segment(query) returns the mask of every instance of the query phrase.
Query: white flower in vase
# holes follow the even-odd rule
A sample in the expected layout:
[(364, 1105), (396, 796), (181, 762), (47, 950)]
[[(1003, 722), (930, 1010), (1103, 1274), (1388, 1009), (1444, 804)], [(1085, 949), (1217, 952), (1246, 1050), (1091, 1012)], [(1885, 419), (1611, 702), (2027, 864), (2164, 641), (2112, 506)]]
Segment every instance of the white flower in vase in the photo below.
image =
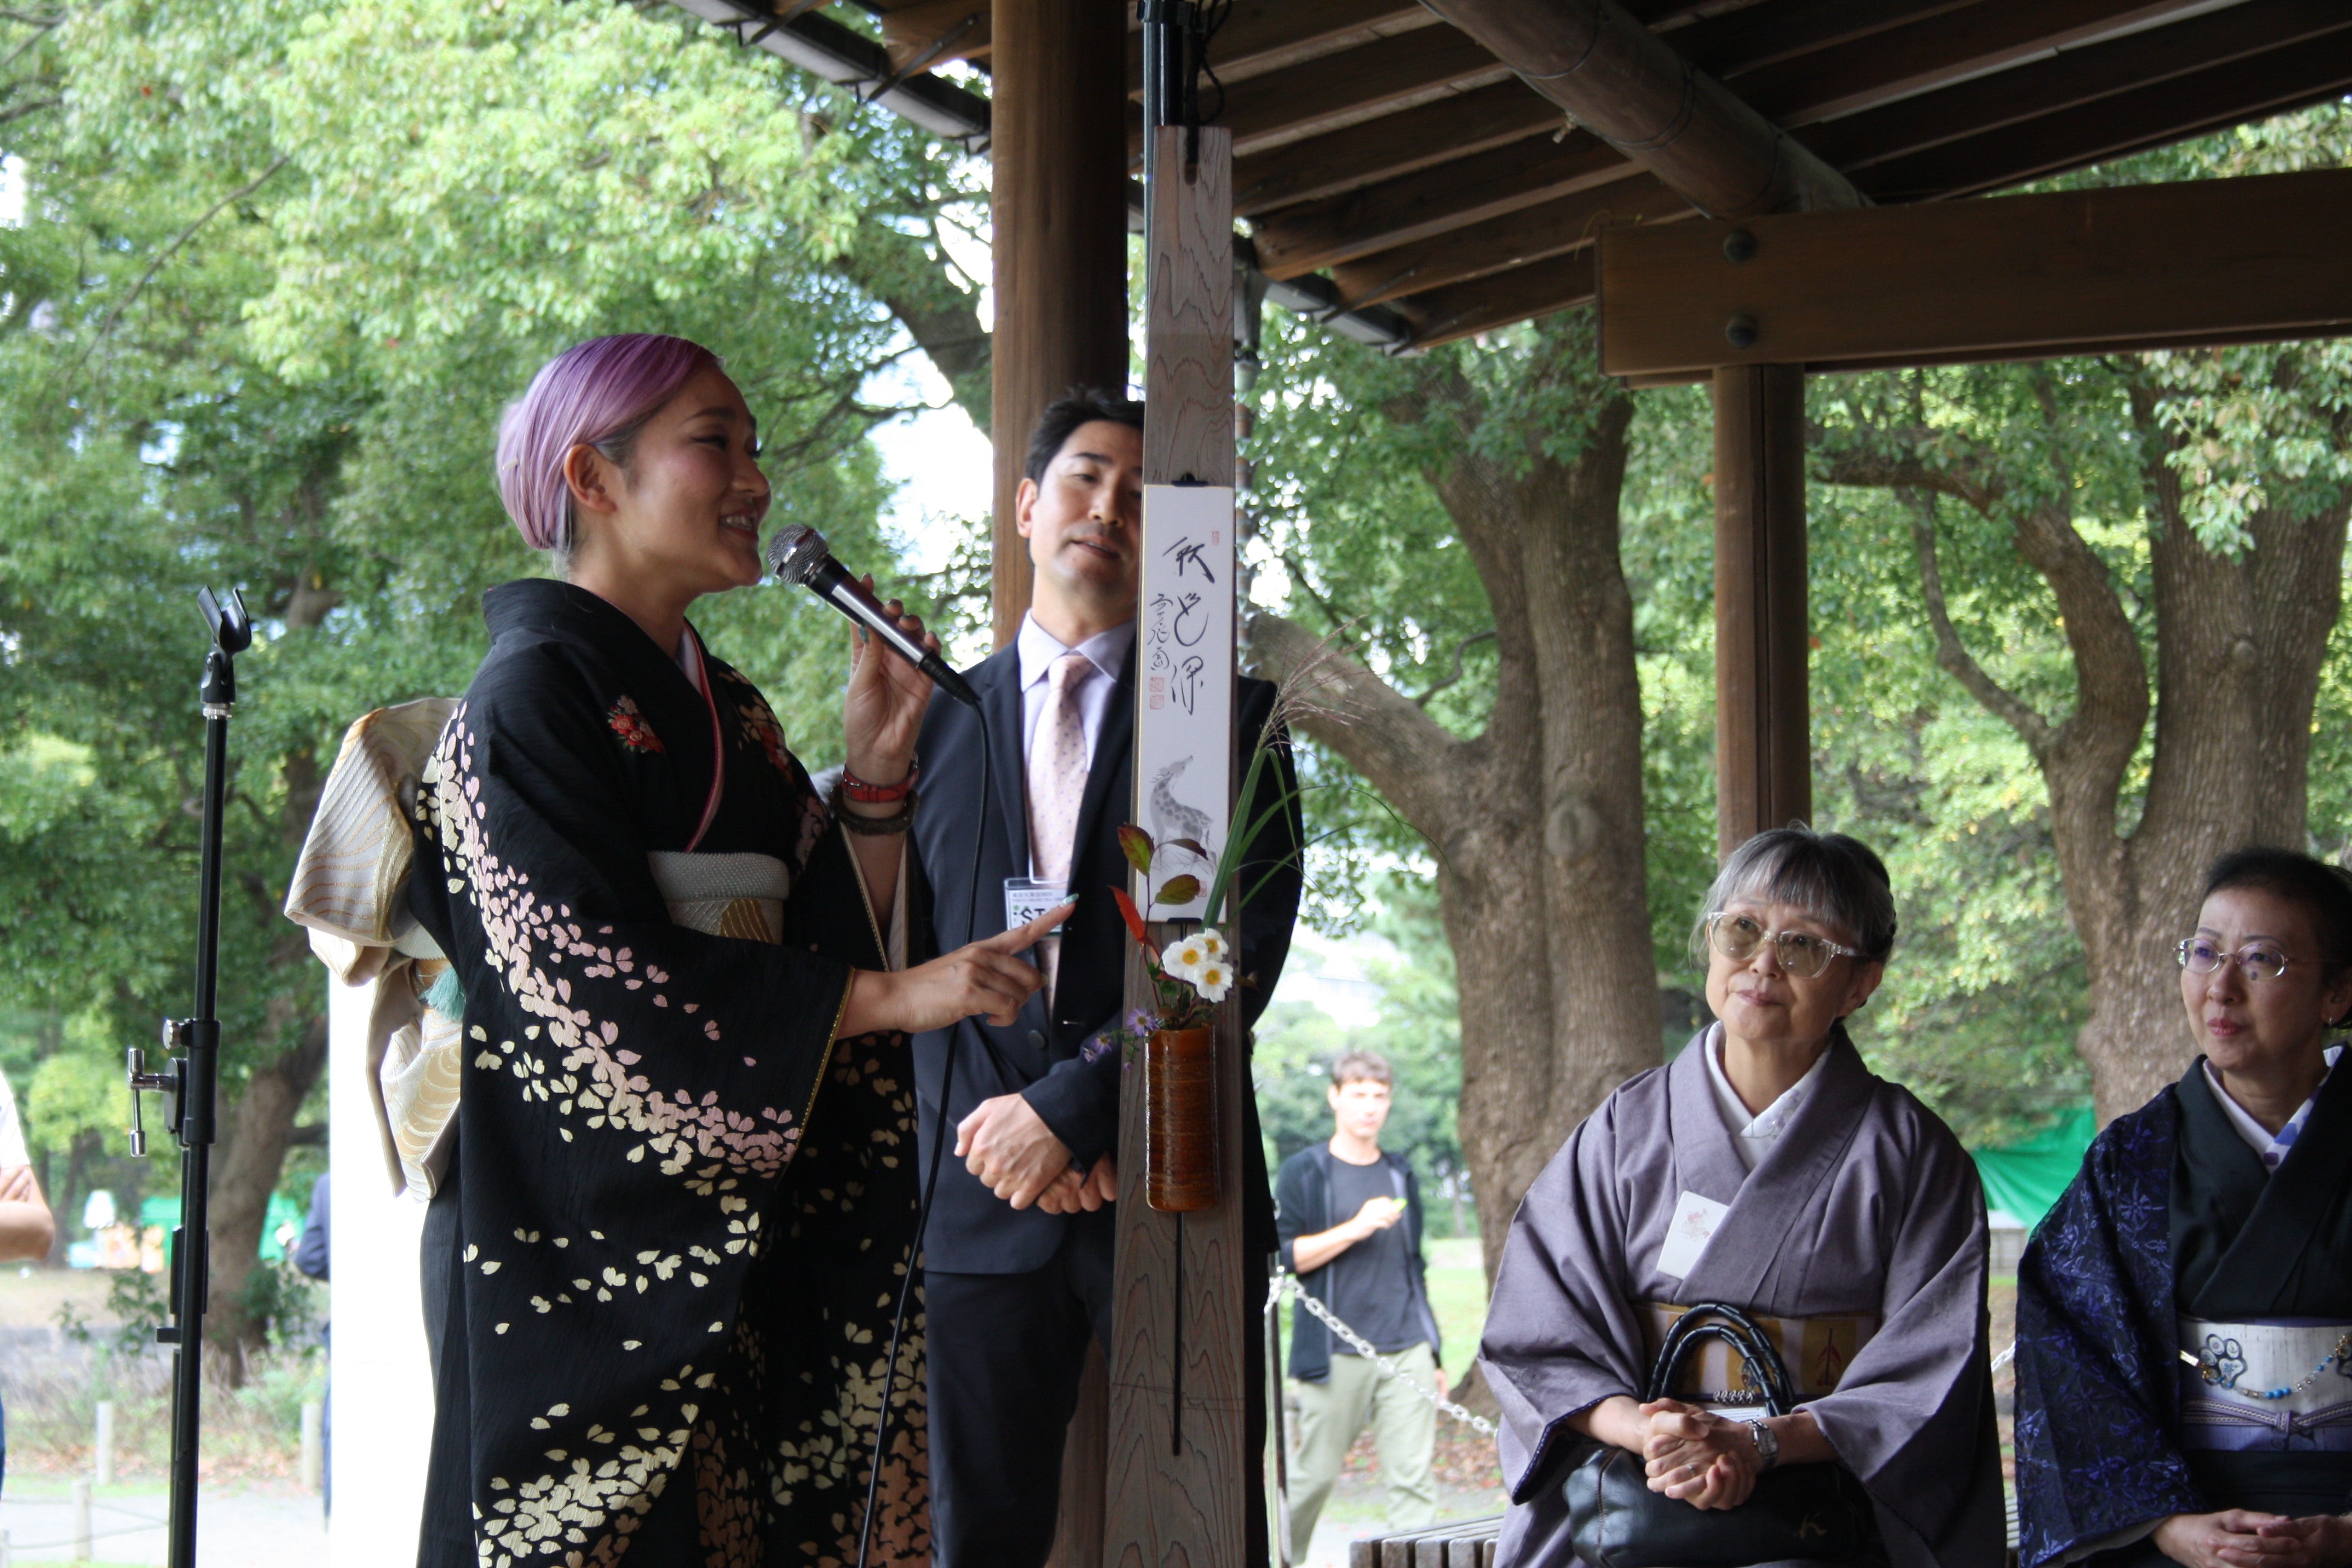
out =
[(1161, 968), (1171, 977), (1197, 982), (1203, 966), (1217, 961), (1220, 955), (1202, 941), (1202, 932), (1172, 941), (1161, 953)]
[(1221, 956), (1205, 961), (1196, 972), (1186, 977), (1204, 999), (1212, 1004), (1223, 1002), (1234, 981), (1234, 973), (1229, 963)]

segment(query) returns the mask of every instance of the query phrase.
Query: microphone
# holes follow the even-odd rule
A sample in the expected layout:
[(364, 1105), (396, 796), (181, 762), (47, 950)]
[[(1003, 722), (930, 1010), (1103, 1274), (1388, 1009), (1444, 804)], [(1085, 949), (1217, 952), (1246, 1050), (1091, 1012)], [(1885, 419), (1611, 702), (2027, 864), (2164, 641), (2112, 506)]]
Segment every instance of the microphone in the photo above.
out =
[(824, 536), (809, 525), (795, 523), (781, 531), (768, 545), (765, 559), (770, 572), (781, 580), (803, 585), (827, 601), (922, 672), (945, 694), (976, 711), (980, 707), (977, 695), (964, 679), (943, 660), (908, 637), (871, 593), (831, 555)]

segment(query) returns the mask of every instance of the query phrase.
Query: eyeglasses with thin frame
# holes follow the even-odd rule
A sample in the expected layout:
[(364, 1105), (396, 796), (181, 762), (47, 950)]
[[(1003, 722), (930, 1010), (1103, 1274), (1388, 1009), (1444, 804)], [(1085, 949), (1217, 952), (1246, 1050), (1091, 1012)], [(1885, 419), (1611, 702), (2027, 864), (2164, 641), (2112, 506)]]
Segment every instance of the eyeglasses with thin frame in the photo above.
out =
[(2197, 974), (2210, 974), (2227, 963), (2234, 962), (2250, 979), (2264, 982), (2278, 979), (2290, 965), (2300, 961), (2290, 959), (2273, 943), (2258, 942), (2251, 943), (2232, 953), (2210, 938), (2193, 936), (2182, 939), (2176, 944), (2176, 954), (2182, 968)]
[(1768, 931), (1752, 917), (1717, 910), (1707, 916), (1711, 943), (1716, 951), (1735, 963), (1747, 963), (1767, 940), (1773, 943), (1779, 967), (1793, 978), (1808, 979), (1819, 976), (1837, 956), (1861, 957), (1860, 951), (1810, 932), (1796, 931)]

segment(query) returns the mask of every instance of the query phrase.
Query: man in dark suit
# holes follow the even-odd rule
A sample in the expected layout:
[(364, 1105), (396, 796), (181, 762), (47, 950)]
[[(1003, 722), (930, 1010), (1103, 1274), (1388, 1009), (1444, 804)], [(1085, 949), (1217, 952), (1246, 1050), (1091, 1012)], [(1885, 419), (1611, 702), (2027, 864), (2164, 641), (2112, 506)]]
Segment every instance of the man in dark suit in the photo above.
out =
[[(1142, 405), (1096, 391), (1078, 391), (1046, 408), (1031, 440), (1017, 511), (1035, 573), (1030, 611), (1014, 642), (966, 673), (982, 701), (979, 715), (944, 698), (932, 701), (919, 744), (922, 804), (912, 830), (929, 902), (928, 936), (940, 952), (1006, 929), (1008, 879), (1066, 886), (1076, 909), (1036, 953), (1049, 982), (1007, 1028), (976, 1017), (914, 1042), (926, 1171), (944, 1098), (955, 1143), (942, 1167), (925, 1243), (931, 1516), (938, 1568), (1039, 1568), (1055, 1537), (1064, 1432), (1074, 1410), (1089, 1333), (1109, 1345), (1120, 1053), (1100, 1038), (1120, 1017), (1129, 939), (1110, 894), (1128, 876), (1115, 835), (1132, 816), (1135, 633), (1141, 529)], [(1237, 931), (1247, 1018), (1255, 1019), (1279, 974), (1299, 896), (1296, 785), (1286, 751), (1264, 774), (1262, 804), (1291, 794), (1238, 884), (1254, 889)], [(1244, 1255), (1262, 1261), (1276, 1246), (1255, 1107), (1244, 1128)], [(1244, 679), (1237, 692), (1239, 744), (1254, 745), (1273, 708), (1273, 688)], [(982, 724), (990, 773), (982, 798)]]

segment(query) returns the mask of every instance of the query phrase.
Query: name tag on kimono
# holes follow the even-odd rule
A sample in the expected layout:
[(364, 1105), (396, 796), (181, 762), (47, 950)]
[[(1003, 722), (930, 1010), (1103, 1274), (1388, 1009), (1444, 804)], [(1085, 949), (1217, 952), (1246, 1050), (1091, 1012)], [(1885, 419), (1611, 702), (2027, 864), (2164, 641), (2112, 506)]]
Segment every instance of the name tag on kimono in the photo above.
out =
[(1657, 1272), (1680, 1279), (1688, 1277), (1727, 1211), (1729, 1205), (1685, 1190), (1680, 1195), (1657, 1260)]
[[(1029, 878), (1007, 878), (1004, 882), (1005, 929), (1013, 930), (1049, 912), (1069, 900), (1066, 885)], [(1065, 927), (1057, 925), (1048, 935), (1061, 935)]]

